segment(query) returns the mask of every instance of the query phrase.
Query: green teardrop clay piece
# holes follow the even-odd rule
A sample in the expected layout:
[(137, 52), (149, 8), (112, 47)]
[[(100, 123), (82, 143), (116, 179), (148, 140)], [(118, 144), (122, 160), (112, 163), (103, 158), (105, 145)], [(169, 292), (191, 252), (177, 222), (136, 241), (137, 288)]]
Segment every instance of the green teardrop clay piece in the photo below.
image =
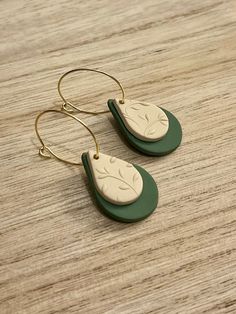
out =
[(123, 222), (134, 222), (142, 220), (149, 216), (152, 212), (156, 209), (158, 201), (158, 190), (156, 184), (151, 175), (142, 168), (140, 166), (134, 165), (141, 175), (143, 180), (143, 189), (142, 193), (138, 199), (133, 203), (126, 205), (116, 205), (109, 202), (104, 199), (98, 192), (95, 187), (87, 158), (87, 153), (82, 153), (82, 161), (91, 186), (93, 191), (95, 195), (95, 198), (102, 212), (107, 216), (115, 220)]
[(182, 138), (182, 131), (180, 123), (174, 115), (165, 109), (161, 108), (167, 116), (169, 120), (169, 128), (167, 134), (160, 140), (155, 142), (151, 142), (143, 141), (137, 138), (127, 129), (113, 103), (113, 99), (108, 99), (108, 106), (113, 116), (117, 122), (123, 134), (128, 141), (133, 146), (138, 150), (145, 154), (155, 156), (161, 156), (166, 155), (172, 152), (180, 145)]

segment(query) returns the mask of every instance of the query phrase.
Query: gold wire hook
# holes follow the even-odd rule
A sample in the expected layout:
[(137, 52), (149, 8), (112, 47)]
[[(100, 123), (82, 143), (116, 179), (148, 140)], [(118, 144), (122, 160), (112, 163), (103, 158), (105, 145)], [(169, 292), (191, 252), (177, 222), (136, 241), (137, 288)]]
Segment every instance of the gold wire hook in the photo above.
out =
[[(94, 133), (92, 131), (83, 121), (71, 114), (65, 111), (56, 110), (52, 109), (50, 109), (42, 112), (38, 114), (35, 120), (35, 128), (36, 134), (42, 146), (39, 150), (39, 155), (45, 158), (51, 158), (51, 155), (60, 161), (70, 164), (75, 165), (82, 165), (82, 162), (75, 162), (69, 161), (60, 157), (55, 153), (49, 147), (44, 144), (44, 142), (41, 137), (38, 130), (38, 122), (41, 116), (47, 113), (51, 112), (56, 113), (60, 113), (68, 116), (74, 119), (84, 126), (89, 132), (92, 136), (96, 147), (96, 153), (94, 156), (95, 160), (99, 158), (99, 145), (96, 138)], [(45, 153), (47, 152), (48, 154)]]
[(87, 71), (99, 73), (104, 75), (110, 78), (116, 82), (120, 88), (121, 90), (122, 96), (122, 100), (121, 98), (120, 103), (124, 103), (125, 99), (125, 93), (123, 88), (121, 84), (118, 79), (117, 79), (113, 76), (103, 71), (87, 68), (75, 68), (77, 69), (73, 69), (63, 74), (60, 78), (57, 86), (58, 92), (60, 96), (64, 103), (63, 104), (61, 108), (69, 113), (71, 113), (74, 111), (72, 110), (67, 108), (68, 105), (74, 109), (74, 110), (85, 113), (93, 114), (97, 114), (106, 113), (110, 111), (108, 110), (95, 111), (83, 110), (77, 107), (70, 102), (66, 100), (61, 91), (61, 84), (63, 79), (68, 75), (74, 72), (83, 71)]

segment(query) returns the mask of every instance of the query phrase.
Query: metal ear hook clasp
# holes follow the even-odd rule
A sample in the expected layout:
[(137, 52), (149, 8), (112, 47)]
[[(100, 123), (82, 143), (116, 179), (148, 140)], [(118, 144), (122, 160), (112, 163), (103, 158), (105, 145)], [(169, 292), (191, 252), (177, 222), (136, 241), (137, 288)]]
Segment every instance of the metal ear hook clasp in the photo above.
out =
[(63, 103), (61, 107), (61, 110), (63, 110), (69, 113), (73, 113), (74, 111), (71, 109), (67, 108), (69, 104), (70, 107), (71, 105), (68, 101), (67, 103)]
[(51, 154), (45, 154), (45, 150), (49, 151), (47, 147), (46, 146), (42, 146), (39, 150), (39, 155), (45, 158), (51, 158)]
[(60, 157), (55, 153), (52, 150), (52, 149), (45, 145), (44, 142), (41, 137), (38, 130), (38, 122), (40, 118), (43, 115), (47, 113), (56, 113), (63, 114), (72, 118), (78, 122), (88, 130), (94, 140), (96, 152), (94, 156), (94, 160), (99, 158), (99, 145), (95, 136), (95, 135), (91, 129), (80, 119), (76, 117), (70, 113), (66, 111), (63, 111), (51, 109), (50, 110), (46, 110), (38, 114), (35, 121), (35, 128), (36, 134), (42, 146), (39, 150), (39, 155), (45, 158), (49, 158), (54, 157), (58, 160), (69, 164), (76, 165), (82, 165), (82, 162), (74, 162)]

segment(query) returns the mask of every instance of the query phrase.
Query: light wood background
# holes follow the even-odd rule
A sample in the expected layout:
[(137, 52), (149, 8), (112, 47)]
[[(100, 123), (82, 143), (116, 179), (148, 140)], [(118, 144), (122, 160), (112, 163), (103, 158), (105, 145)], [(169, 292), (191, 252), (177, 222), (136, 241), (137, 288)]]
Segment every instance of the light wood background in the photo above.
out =
[[(235, 171), (233, 160), (235, 154), (236, 88), (236, 1), (208, 0), (200, 1), (190, 0), (70, 1), (66, 0), (50, 1), (2, 0), (0, 4), (0, 77), (1, 99), (0, 111), (1, 201), (0, 232), (0, 314), (30, 313), (136, 314), (197, 313), (236, 313), (236, 248)], [(37, 155), (39, 144), (34, 132), (34, 120), (39, 111), (51, 108), (60, 108), (61, 102), (56, 89), (57, 80), (62, 73), (76, 67), (90, 67), (107, 71), (116, 76), (124, 85), (127, 97), (156, 103), (173, 112), (182, 123), (184, 135), (182, 146), (171, 155), (160, 158), (147, 157), (128, 147), (109, 113), (101, 116), (78, 115), (94, 130), (104, 152), (141, 165), (151, 173), (158, 184), (160, 195), (158, 209), (147, 220), (134, 224), (117, 223), (101, 215), (93, 201), (84, 171), (81, 167), (69, 166), (52, 159), (44, 160)], [(64, 156), (79, 160), (81, 152), (93, 147), (92, 139), (74, 120), (49, 114), (39, 125), (46, 143)], [(106, 99), (119, 96), (119, 91), (110, 79), (90, 73), (83, 73), (70, 77), (63, 85), (63, 90), (72, 102), (83, 104), (83, 108), (105, 108)]]

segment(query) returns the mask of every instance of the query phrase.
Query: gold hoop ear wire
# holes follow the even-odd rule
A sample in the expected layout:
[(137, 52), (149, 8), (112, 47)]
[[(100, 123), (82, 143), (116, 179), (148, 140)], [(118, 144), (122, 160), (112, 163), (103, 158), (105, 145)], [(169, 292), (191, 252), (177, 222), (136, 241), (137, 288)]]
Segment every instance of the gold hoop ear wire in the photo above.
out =
[[(60, 113), (68, 116), (74, 119), (85, 127), (89, 132), (92, 136), (96, 147), (96, 153), (94, 156), (95, 160), (99, 158), (99, 145), (95, 136), (91, 129), (81, 120), (73, 115), (65, 111), (62, 111), (50, 109), (51, 110), (46, 110), (38, 114), (38, 115), (35, 120), (35, 130), (38, 138), (42, 146), (39, 150), (39, 155), (45, 158), (51, 158), (51, 156), (53, 156), (58, 160), (68, 164), (77, 165), (82, 165), (82, 162), (73, 162), (60, 157), (55, 153), (49, 147), (44, 144), (44, 142), (41, 137), (38, 130), (38, 124), (40, 117), (47, 113)], [(48, 151), (48, 154), (44, 153)]]
[(68, 75), (75, 72), (82, 71), (87, 71), (99, 73), (104, 75), (110, 78), (116, 82), (120, 88), (122, 95), (122, 99), (121, 97), (120, 103), (124, 103), (125, 95), (124, 89), (118, 79), (117, 79), (113, 76), (105, 72), (98, 70), (87, 68), (75, 68), (77, 69), (73, 69), (63, 74), (60, 78), (57, 86), (58, 92), (60, 96), (63, 101), (62, 109), (70, 113), (71, 113), (74, 111), (67, 108), (68, 105), (77, 111), (90, 114), (100, 114), (109, 112), (109, 110), (95, 111), (83, 110), (77, 107), (73, 104), (65, 99), (65, 98), (62, 93), (61, 88), (61, 84), (63, 79)]

